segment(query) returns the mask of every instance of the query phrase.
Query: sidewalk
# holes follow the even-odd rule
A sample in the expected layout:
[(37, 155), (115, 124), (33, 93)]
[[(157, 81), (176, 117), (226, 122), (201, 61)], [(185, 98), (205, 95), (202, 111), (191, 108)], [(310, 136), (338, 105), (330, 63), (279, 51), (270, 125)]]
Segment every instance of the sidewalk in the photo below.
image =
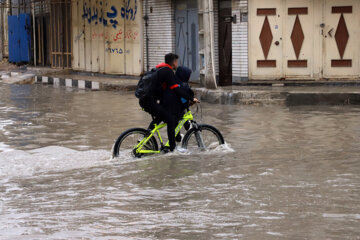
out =
[(214, 90), (210, 90), (202, 88), (197, 88), (196, 90), (198, 97), (204, 101), (212, 103), (229, 104), (258, 105), (265, 105), (274, 104), (291, 106), (304, 105), (360, 105), (360, 86), (325, 86), (327, 85), (319, 86), (313, 86), (309, 85), (288, 87), (284, 86), (239, 86), (225, 87)]
[[(301, 105), (350, 105), (348, 104), (360, 105), (360, 82), (305, 82), (301, 84), (296, 82), (289, 83), (290, 87), (277, 83), (273, 84), (269, 83), (253, 86), (255, 82), (249, 82), (250, 86), (243, 84), (242, 86), (220, 87), (215, 90), (211, 90), (199, 87), (198, 84), (193, 84), (193, 88), (199, 100), (215, 104), (264, 105), (271, 105), (271, 104), (292, 106)], [(116, 91), (135, 91), (138, 80), (138, 77), (132, 77), (96, 76), (90, 76), (73, 73), (71, 74), (51, 74), (46, 77), (37, 76), (37, 82), (52, 84), (69, 87), (76, 87), (82, 89), (88, 88), (93, 90)]]
[[(193, 84), (193, 90), (195, 91), (197, 98), (203, 101), (215, 104), (264, 105), (271, 105), (271, 104), (292, 106), (297, 105), (350, 105), (348, 104), (360, 105), (360, 81), (260, 81), (249, 81), (237, 86), (225, 87), (220, 87), (215, 90), (211, 90), (199, 87), (197, 84)], [(79, 72), (75, 72), (68, 70), (60, 70), (48, 68), (44, 68), (28, 67), (24, 69), (17, 67), (4, 70), (0, 64), (0, 81), (12, 84), (23, 84), (38, 83), (83, 89), (110, 91), (135, 91), (139, 77), (125, 76), (116, 76), (110, 75)]]

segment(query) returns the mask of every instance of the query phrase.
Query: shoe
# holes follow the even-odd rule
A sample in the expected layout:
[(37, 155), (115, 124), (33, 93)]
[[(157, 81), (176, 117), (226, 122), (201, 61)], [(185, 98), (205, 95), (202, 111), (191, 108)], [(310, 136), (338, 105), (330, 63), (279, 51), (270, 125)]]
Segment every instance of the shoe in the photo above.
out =
[(170, 148), (166, 146), (162, 148), (161, 151), (162, 154), (166, 154), (170, 152), (172, 152)]

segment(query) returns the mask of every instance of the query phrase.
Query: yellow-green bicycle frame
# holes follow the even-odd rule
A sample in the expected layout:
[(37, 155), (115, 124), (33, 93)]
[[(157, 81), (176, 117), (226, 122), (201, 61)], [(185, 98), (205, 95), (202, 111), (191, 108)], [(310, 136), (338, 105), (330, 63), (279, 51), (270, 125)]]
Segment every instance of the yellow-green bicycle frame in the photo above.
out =
[[(151, 139), (156, 133), (160, 141), (161, 146), (164, 146), (162, 137), (159, 130), (167, 126), (166, 122), (159, 125), (155, 124), (154, 126), (156, 126), (154, 128), (147, 137), (140, 141), (137, 146), (133, 148), (136, 149), (136, 154), (155, 154), (160, 153), (161, 150), (156, 150), (158, 151), (152, 150), (147, 150), (143, 149), (143, 148), (150, 139)], [(192, 121), (194, 118), (191, 112), (192, 111), (187, 111), (184, 115), (182, 119), (177, 126), (175, 130), (175, 136), (177, 136), (184, 125), (186, 121)], [(165, 145), (165, 146), (169, 146), (169, 140)]]

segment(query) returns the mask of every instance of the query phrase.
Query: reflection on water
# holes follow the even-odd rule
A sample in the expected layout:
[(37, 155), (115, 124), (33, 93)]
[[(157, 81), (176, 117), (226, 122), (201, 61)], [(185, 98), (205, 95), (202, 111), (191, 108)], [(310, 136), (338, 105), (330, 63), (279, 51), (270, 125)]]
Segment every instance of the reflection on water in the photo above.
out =
[(205, 154), (200, 153), (163, 155), (142, 159), (110, 159), (110, 150), (115, 138), (126, 128), (147, 126), (150, 118), (141, 111), (133, 95), (109, 92), (92, 92), (38, 85), (11, 86), (0, 84), (0, 239), (240, 239), (357, 239), (360, 235), (360, 145), (359, 108), (347, 107), (306, 107), (288, 108), (276, 106), (266, 107), (203, 105), (203, 121), (218, 127), (231, 147)]

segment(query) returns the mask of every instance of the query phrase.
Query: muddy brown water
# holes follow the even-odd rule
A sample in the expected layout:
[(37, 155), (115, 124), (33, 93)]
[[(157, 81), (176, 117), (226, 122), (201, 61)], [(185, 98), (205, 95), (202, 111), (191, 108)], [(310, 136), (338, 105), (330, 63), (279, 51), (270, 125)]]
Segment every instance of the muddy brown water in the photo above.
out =
[(145, 127), (151, 119), (139, 107), (134, 95), (114, 92), (93, 92), (39, 85), (4, 85), (0, 83), (0, 239), (360, 239), (360, 107), (297, 107), (269, 106), (263, 107), (212, 105), (203, 103), (203, 122), (219, 127), (227, 142), (226, 146), (214, 152), (164, 155), (141, 159), (110, 159), (110, 149), (116, 137), (124, 130), (131, 127)]

